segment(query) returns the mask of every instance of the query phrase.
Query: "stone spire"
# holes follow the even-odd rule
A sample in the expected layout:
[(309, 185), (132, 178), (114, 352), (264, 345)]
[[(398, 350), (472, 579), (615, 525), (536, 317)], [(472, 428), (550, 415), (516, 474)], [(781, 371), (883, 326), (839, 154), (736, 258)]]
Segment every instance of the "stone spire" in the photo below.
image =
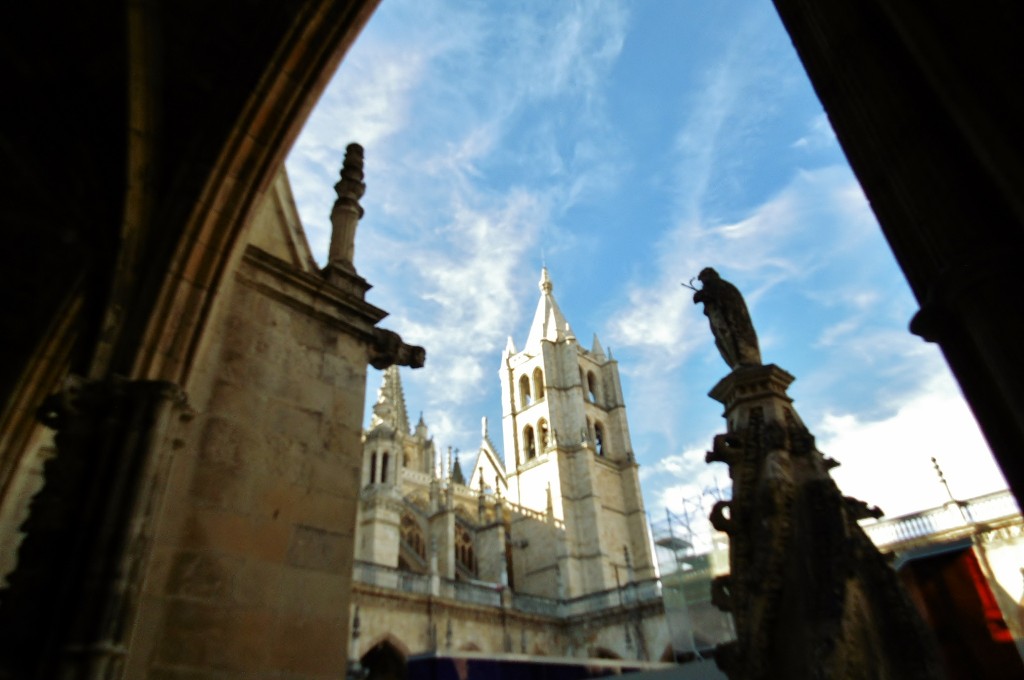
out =
[(370, 427), (372, 429), (382, 424), (386, 424), (395, 430), (405, 434), (409, 434), (409, 426), (403, 390), (397, 365), (393, 365), (384, 370), (382, 383), (379, 389), (377, 401), (373, 408), (373, 414)]
[(341, 178), (334, 187), (338, 197), (334, 204), (331, 215), (332, 233), (328, 261), (330, 265), (337, 266), (354, 272), (354, 245), (356, 229), (364, 211), (359, 202), (365, 191), (363, 168), (364, 150), (359, 144), (352, 143), (348, 145), (340, 174)]
[(605, 353), (603, 348), (599, 340), (596, 331), (593, 335), (593, 341), (591, 353), (598, 358), (605, 358)]
[(542, 339), (556, 341), (562, 338), (573, 336), (572, 330), (553, 297), (553, 285), (546, 267), (543, 266), (539, 283), (541, 295), (524, 349), (534, 348), (539, 345)]

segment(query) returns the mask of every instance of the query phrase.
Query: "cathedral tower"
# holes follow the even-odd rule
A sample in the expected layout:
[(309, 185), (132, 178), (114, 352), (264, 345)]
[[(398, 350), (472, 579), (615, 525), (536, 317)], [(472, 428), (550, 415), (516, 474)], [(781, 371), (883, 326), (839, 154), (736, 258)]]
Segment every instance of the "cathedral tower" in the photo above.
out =
[(518, 351), (510, 338), (503, 354), (500, 372), (502, 388), (505, 462), (511, 502), (564, 523), (565, 539), (548, 557), (549, 565), (535, 563), (532, 568), (554, 570), (565, 597), (574, 597), (613, 588), (630, 580), (654, 577), (647, 525), (629, 433), (616, 361), (605, 354), (595, 334), (591, 350), (582, 348), (553, 297), (553, 285), (545, 267), (541, 273), (539, 303), (524, 347)]

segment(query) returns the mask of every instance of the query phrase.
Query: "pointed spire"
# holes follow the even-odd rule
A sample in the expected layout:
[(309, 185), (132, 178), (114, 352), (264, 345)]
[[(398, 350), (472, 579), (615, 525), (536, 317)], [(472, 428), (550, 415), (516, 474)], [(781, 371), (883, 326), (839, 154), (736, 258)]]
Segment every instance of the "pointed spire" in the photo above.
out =
[(602, 346), (599, 340), (596, 331), (593, 336), (593, 343), (592, 347), (591, 352), (597, 358), (605, 358), (605, 354)]
[(512, 355), (516, 353), (516, 348), (512, 336), (510, 335), (507, 340), (507, 344), (503, 353), (503, 357), (507, 357)]
[(363, 148), (358, 144), (353, 143), (348, 145), (340, 175), (340, 179), (334, 187), (338, 198), (334, 204), (331, 215), (332, 233), (328, 262), (354, 271), (353, 264), (356, 227), (365, 212), (359, 202), (365, 191), (363, 168)]
[(544, 339), (554, 342), (558, 341), (564, 337), (572, 337), (573, 333), (556, 302), (552, 294), (553, 285), (546, 266), (542, 270), (539, 285), (541, 296), (534, 317), (524, 350), (535, 350)]
[(371, 429), (381, 424), (387, 424), (393, 429), (404, 434), (409, 434), (409, 426), (404, 397), (398, 366), (393, 365), (385, 369), (377, 400), (373, 408), (373, 416), (371, 420)]
[(462, 485), (465, 485), (466, 481), (459, 460), (458, 452), (456, 452), (454, 460), (451, 478), (454, 483)]
[(424, 420), (423, 413), (421, 410), (418, 421), (415, 427), (415, 436), (422, 440), (426, 440), (428, 437), (428, 428)]

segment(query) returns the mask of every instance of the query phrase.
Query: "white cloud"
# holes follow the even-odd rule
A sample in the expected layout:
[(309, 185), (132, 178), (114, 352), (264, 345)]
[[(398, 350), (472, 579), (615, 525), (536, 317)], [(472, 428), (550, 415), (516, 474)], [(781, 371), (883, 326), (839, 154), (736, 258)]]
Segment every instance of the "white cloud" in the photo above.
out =
[[(847, 204), (852, 186), (864, 200), (852, 175), (843, 168), (831, 166), (810, 171), (799, 172), (781, 191), (737, 222), (717, 225), (686, 221), (664, 237), (659, 245), (655, 281), (649, 284), (635, 283), (628, 290), (628, 304), (617, 314), (611, 337), (618, 346), (643, 349), (674, 366), (682, 364), (695, 349), (709, 346), (706, 324), (691, 301), (692, 293), (680, 285), (706, 266), (712, 266), (741, 286), (752, 309), (769, 289), (788, 281), (803, 280), (829, 260), (828, 256), (850, 231), (860, 232), (870, 215), (863, 211), (851, 210)], [(826, 238), (813, 233), (828, 224)]]
[(844, 493), (881, 507), (890, 517), (940, 505), (949, 500), (937, 477), (930, 459), (935, 456), (942, 467), (953, 493), (962, 500), (1007, 487), (972, 416), (953, 381), (944, 373), (938, 373), (916, 393), (906, 398), (891, 416), (877, 420), (868, 420), (852, 413), (827, 413), (816, 427), (819, 449), (843, 464), (831, 473)]

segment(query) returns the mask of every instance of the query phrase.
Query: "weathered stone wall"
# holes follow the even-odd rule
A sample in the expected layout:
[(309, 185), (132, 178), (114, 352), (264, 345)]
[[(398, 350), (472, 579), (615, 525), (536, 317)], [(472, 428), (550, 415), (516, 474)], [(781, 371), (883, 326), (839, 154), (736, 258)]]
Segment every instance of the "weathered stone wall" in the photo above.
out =
[(556, 570), (559, 560), (565, 553), (564, 543), (565, 539), (564, 530), (551, 524), (514, 513), (510, 523), (514, 577), (514, 586), (517, 591), (550, 598), (556, 598), (561, 596)]
[(153, 554), (142, 597), (146, 604), (128, 656), (127, 677), (193, 677), (203, 669), (218, 668), (224, 678), (281, 673), (297, 678), (335, 678), (344, 670), (352, 567), (354, 522), (360, 470), (360, 442), (367, 359), (366, 342), (346, 332), (346, 313), (320, 297), (316, 279), (257, 249), (249, 250), (204, 349), (190, 393), (196, 418), (181, 427), (180, 448), (176, 451), (155, 536)]

